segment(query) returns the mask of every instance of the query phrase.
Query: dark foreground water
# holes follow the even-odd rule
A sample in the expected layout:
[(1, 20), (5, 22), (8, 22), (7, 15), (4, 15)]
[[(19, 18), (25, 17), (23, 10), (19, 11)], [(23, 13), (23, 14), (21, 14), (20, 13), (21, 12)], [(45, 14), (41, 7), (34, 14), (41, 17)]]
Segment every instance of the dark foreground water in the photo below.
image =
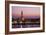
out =
[(13, 23), (12, 26), (12, 28), (29, 28), (36, 27), (40, 27), (40, 23)]

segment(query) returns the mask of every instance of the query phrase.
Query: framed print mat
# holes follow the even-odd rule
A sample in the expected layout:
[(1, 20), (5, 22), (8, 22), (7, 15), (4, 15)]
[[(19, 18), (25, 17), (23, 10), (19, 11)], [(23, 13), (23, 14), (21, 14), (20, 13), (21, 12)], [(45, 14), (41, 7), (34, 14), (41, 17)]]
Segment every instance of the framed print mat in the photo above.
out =
[(27, 33), (40, 32), (44, 32), (44, 13), (45, 15), (44, 10), (45, 6), (44, 8), (44, 3), (40, 3), (36, 2), (38, 3), (34, 2), (26, 2), (14, 1), (7, 1), (5, 5), (6, 5), (5, 8), (6, 8), (5, 11), (6, 9), (5, 15), (6, 19), (5, 22), (6, 22), (5, 26), (6, 30), (5, 29), (6, 33), (6, 34), (10, 34), (13, 33), (11, 34), (22, 33)]

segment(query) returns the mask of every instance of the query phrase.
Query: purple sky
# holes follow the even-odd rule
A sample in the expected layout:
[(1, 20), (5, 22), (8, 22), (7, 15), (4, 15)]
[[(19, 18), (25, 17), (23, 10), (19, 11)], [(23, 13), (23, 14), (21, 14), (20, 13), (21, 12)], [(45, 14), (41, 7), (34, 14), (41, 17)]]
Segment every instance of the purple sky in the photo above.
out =
[(40, 8), (38, 7), (22, 7), (12, 6), (12, 16), (17, 17), (17, 16), (21, 16), (21, 11), (23, 11), (23, 16), (25, 17), (29, 16), (28, 17), (30, 16), (31, 17), (37, 17), (35, 16), (39, 17), (40, 15)]

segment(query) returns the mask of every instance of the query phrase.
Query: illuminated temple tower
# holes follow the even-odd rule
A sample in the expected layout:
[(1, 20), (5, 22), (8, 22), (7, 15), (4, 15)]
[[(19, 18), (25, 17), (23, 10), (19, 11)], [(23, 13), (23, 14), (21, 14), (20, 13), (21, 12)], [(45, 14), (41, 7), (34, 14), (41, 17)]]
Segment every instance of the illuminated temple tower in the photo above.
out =
[(21, 11), (21, 21), (23, 17), (23, 11)]
[(24, 21), (23, 12), (22, 10), (21, 13), (21, 21)]

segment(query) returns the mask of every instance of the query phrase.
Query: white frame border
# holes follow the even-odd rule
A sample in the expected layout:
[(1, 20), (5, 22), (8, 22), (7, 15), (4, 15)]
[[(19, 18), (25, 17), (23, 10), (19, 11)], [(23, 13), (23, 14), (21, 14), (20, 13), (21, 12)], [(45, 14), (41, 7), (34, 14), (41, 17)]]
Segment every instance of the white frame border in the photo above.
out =
[[(10, 18), (9, 23), (9, 30), (10, 32), (17, 31), (22, 31), (33, 30), (42, 30), (43, 28), (43, 9), (42, 5), (30, 5), (18, 4), (9, 4), (9, 10), (10, 8), (9, 13), (9, 20)], [(21, 28), (16, 28), (12, 29), (12, 23), (11, 25), (12, 21), (11, 23), (12, 19), (12, 6), (17, 6), (28, 7), (40, 7), (40, 19), (41, 23), (40, 21), (40, 27), (36, 28), (23, 28), (19, 29)]]

